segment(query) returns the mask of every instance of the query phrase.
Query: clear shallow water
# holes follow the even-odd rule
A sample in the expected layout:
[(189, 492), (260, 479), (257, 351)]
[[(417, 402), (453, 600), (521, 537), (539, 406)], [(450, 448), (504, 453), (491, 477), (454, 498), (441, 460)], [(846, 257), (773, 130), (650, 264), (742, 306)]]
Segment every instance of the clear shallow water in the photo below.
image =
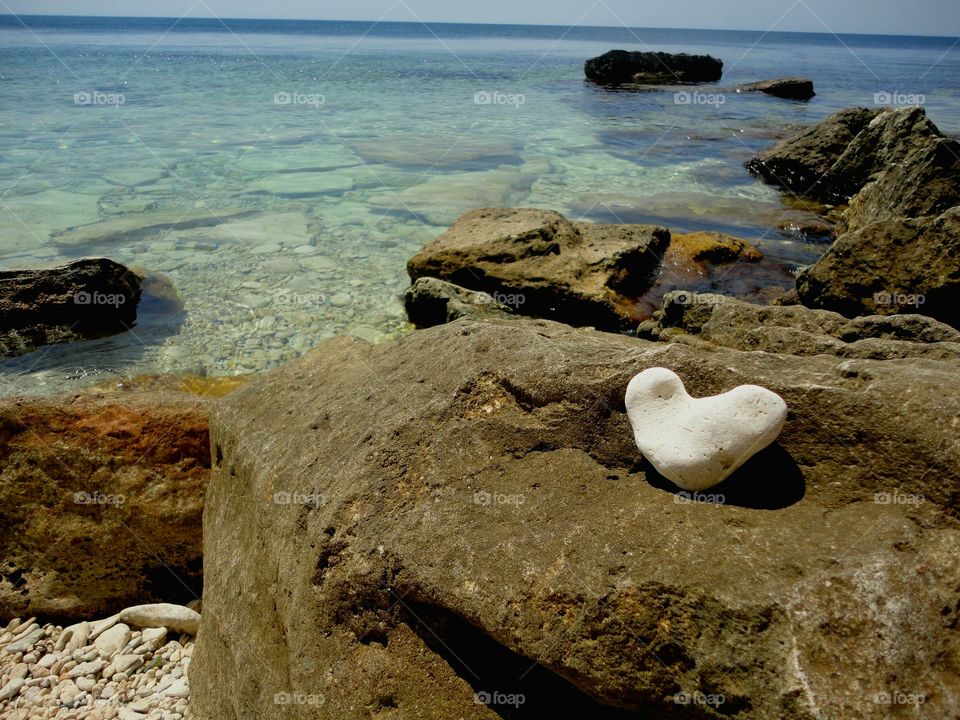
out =
[[(788, 131), (851, 105), (873, 105), (875, 93), (923, 94), (928, 112), (946, 133), (960, 133), (960, 48), (950, 39), (589, 28), (344, 23), (240, 22), (148, 20), (24, 18), (0, 17), (0, 262), (5, 268), (48, 265), (87, 255), (103, 255), (162, 276), (151, 283), (162, 296), (180, 296), (146, 316), (133, 333), (78, 345), (49, 347), (0, 365), (0, 393), (56, 391), (93, 381), (159, 372), (231, 374), (262, 370), (301, 354), (324, 338), (346, 332), (375, 341), (404, 330), (405, 261), (465, 210), (488, 205), (538, 206), (597, 221), (658, 222), (679, 230), (720, 229), (751, 238), (771, 257), (792, 268), (812, 261), (823, 250), (775, 230), (787, 210), (776, 191), (751, 179), (741, 163)], [(725, 78), (711, 92), (723, 93), (724, 104), (676, 104), (674, 92), (614, 93), (583, 83), (582, 62), (613, 47), (710, 53), (725, 60)], [(805, 104), (725, 91), (738, 83), (793, 74), (812, 76), (819, 96)]]

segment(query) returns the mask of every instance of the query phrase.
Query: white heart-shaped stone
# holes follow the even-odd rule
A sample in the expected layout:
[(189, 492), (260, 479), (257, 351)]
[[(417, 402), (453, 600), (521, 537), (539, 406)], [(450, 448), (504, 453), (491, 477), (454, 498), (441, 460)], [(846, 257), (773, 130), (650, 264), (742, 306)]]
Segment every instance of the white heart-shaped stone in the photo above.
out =
[(695, 399), (687, 393), (681, 379), (668, 368), (650, 368), (635, 376), (628, 385), (625, 398), (626, 408), (638, 448), (659, 473), (686, 491), (701, 491), (720, 483), (756, 453), (769, 445), (779, 436), (787, 417), (787, 405), (781, 397), (768, 389), (753, 385), (744, 385), (717, 396)]

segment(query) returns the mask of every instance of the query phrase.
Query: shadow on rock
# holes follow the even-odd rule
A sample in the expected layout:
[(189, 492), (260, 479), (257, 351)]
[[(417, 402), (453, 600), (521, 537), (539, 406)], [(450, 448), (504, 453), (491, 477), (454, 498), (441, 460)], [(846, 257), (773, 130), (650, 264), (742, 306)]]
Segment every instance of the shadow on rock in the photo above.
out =
[(643, 463), (643, 470), (649, 483), (676, 496), (676, 502), (681, 503), (713, 505), (721, 504), (761, 510), (776, 510), (788, 507), (800, 501), (806, 494), (806, 485), (802, 471), (789, 453), (779, 443), (775, 443), (754, 456), (722, 483), (698, 493), (680, 490), (673, 482), (663, 476), (645, 459)]

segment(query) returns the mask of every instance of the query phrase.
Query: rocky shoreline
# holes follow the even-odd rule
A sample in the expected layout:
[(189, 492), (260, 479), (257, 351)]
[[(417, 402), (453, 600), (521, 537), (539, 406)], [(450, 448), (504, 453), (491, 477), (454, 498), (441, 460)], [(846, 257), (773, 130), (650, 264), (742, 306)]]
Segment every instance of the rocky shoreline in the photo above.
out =
[[(938, 130), (921, 109), (850, 108), (758, 154), (746, 169), (799, 200), (829, 204), (838, 236), (818, 261), (792, 278), (745, 240), (716, 232), (678, 233), (659, 226), (573, 222), (560, 213), (530, 208), (481, 208), (466, 214), (409, 260), (405, 308), (416, 330), (383, 345), (341, 336), (225, 395), (208, 383), (172, 392), (140, 387), (100, 389), (51, 400), (20, 398), (0, 403), (0, 515), (8, 532), (0, 545), (0, 601), (8, 623), (0, 635), (0, 713), (17, 720), (227, 720), (420, 717), (768, 718), (773, 719), (952, 717), (960, 712), (960, 527), (957, 506), (960, 459), (960, 146)], [(650, 368), (667, 368), (697, 399), (751, 384), (776, 392), (788, 409), (780, 437), (706, 494), (679, 491), (636, 450), (623, 394), (632, 377)], [(600, 84), (716, 82), (723, 64), (714, 58), (614, 52), (586, 63), (587, 77)], [(0, 278), (0, 311), (49, 298), (53, 318), (76, 288), (43, 297), (22, 275)], [(102, 260), (89, 262), (130, 283), (127, 313), (135, 308), (142, 278)], [(8, 331), (35, 344), (71, 339), (21, 323)], [(813, 94), (801, 77), (743, 91)], [(184, 605), (203, 583), (202, 615)], [(68, 267), (44, 278), (59, 284)]]

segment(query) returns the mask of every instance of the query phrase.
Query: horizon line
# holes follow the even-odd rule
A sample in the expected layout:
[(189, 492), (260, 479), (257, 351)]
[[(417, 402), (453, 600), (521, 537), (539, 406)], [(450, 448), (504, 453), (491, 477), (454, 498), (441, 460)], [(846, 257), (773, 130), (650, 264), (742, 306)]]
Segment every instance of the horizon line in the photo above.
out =
[(374, 25), (399, 24), (418, 25), (457, 25), (480, 26), (531, 27), (580, 28), (587, 29), (658, 30), (700, 31), (719, 32), (750, 32), (770, 34), (778, 33), (785, 34), (878, 37), (912, 37), (957, 40), (960, 36), (925, 34), (893, 34), (870, 32), (849, 32), (786, 30), (765, 30), (738, 28), (648, 26), (608, 25), (570, 25), (553, 23), (487, 22), (470, 22), (443, 20), (406, 20), (340, 19), (310, 18), (190, 16), (78, 14), (18, 13), (7, 10), (1, 10), (0, 17), (25, 18), (95, 18), (127, 20), (170, 20), (178, 22), (189, 20), (206, 20), (224, 23), (231, 21), (320, 22), (335, 23), (370, 23)]

